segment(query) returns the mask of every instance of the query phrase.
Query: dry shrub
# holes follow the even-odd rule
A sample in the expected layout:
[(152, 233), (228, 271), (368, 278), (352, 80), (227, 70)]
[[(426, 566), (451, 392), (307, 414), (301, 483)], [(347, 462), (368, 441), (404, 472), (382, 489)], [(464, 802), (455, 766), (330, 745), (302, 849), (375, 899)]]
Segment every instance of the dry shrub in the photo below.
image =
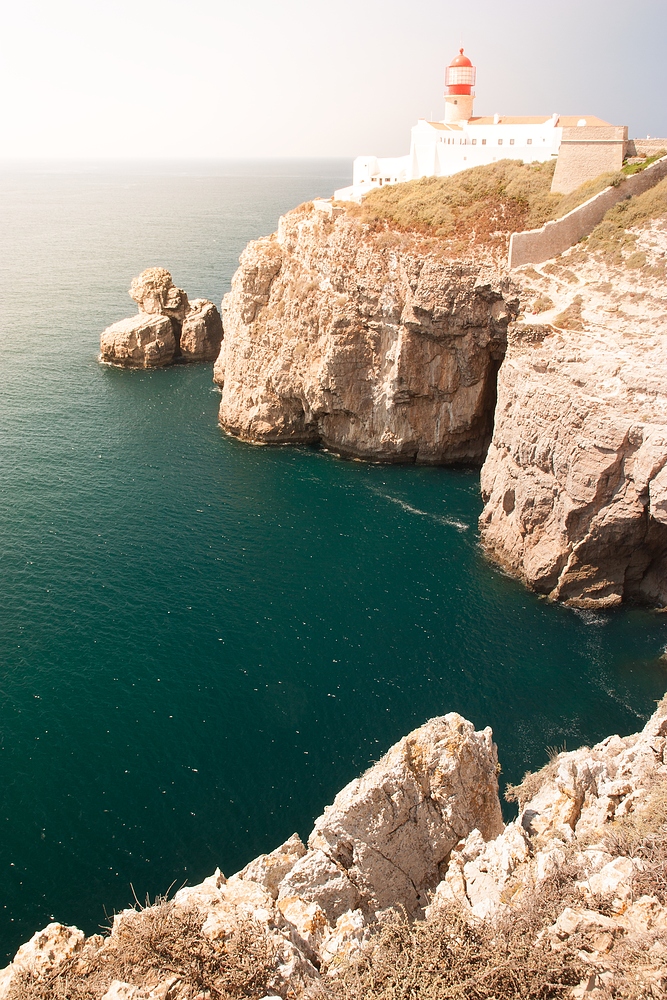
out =
[(646, 800), (635, 812), (612, 823), (610, 829), (605, 838), (605, 845), (608, 851), (614, 855), (631, 857), (637, 859), (638, 865), (633, 876), (633, 893), (636, 899), (642, 895), (656, 896), (662, 905), (667, 905), (667, 779), (658, 779), (648, 786)]
[(212, 1000), (237, 1000), (241, 998), (260, 997), (275, 990), (276, 968), (276, 951), (262, 927), (250, 918), (240, 920), (232, 932), (222, 941), (212, 941), (200, 932), (206, 915), (196, 907), (177, 907), (172, 901), (159, 900), (156, 904), (126, 916), (114, 935), (107, 940), (104, 949), (70, 959), (43, 976), (36, 976), (26, 972), (14, 977), (7, 1000), (100, 1000), (114, 979), (140, 986), (153, 987), (171, 976), (179, 979), (179, 996), (190, 999), (204, 992)]
[(410, 922), (404, 914), (392, 910), (382, 918), (378, 932), (357, 961), (346, 967), (332, 982), (328, 994), (341, 1000), (486, 1000), (521, 997), (545, 1000), (567, 996), (571, 988), (581, 980), (583, 965), (573, 948), (554, 952), (547, 941), (536, 937), (544, 919), (538, 909), (520, 908), (494, 922), (474, 920), (452, 904), (435, 912), (428, 921)]
[(603, 995), (612, 996), (617, 1000), (650, 1000), (664, 998), (667, 992), (667, 965), (662, 957), (665, 953), (667, 942), (664, 932), (648, 931), (640, 936), (634, 935), (630, 938), (623, 938), (615, 944), (613, 952), (614, 966), (613, 990)]
[(608, 185), (615, 175), (604, 175), (567, 196), (552, 194), (550, 190), (555, 162), (526, 164), (513, 160), (503, 160), (496, 163), (472, 168), (449, 177), (430, 177), (375, 189), (365, 196), (361, 205), (347, 205), (348, 213), (367, 223), (389, 222), (400, 229), (433, 232), (439, 236), (468, 235), (477, 243), (491, 243), (516, 230), (538, 227), (548, 220), (560, 216)]
[(645, 840), (657, 834), (667, 825), (667, 779), (658, 779), (647, 785), (645, 800), (630, 814), (614, 821), (610, 825), (604, 841), (607, 851), (616, 856), (636, 857)]
[(554, 319), (554, 325), (562, 329), (583, 330), (582, 311), (581, 313), (582, 301), (582, 297), (577, 295), (570, 304), (560, 313)]
[(607, 212), (604, 218), (592, 232), (587, 243), (587, 249), (591, 252), (598, 252), (612, 262), (622, 262), (624, 251), (632, 250), (637, 237), (634, 233), (629, 233), (628, 229), (640, 226), (652, 219), (657, 218), (667, 213), (667, 177), (661, 182), (642, 194), (619, 202)]
[(536, 314), (550, 310), (554, 307), (554, 301), (548, 296), (539, 296), (533, 303), (531, 308), (533, 313)]
[(518, 802), (520, 810), (528, 802), (535, 797), (546, 783), (554, 779), (558, 768), (557, 759), (553, 759), (539, 770), (534, 772), (526, 772), (521, 782), (516, 785), (508, 783), (505, 790), (504, 796), (507, 802)]

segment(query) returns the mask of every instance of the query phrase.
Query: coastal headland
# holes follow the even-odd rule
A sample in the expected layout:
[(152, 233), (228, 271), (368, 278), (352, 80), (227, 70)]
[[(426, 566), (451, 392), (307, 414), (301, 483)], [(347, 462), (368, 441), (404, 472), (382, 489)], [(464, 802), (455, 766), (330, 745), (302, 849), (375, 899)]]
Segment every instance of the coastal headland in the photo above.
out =
[(226, 432), (252, 443), (316, 443), (343, 456), (393, 462), (482, 464), (481, 542), (491, 558), (539, 592), (579, 607), (608, 607), (631, 599), (663, 607), (667, 601), (667, 526), (663, 482), (667, 460), (667, 397), (665, 393), (667, 218), (667, 180), (616, 204), (587, 238), (556, 259), (509, 270), (506, 257), (511, 232), (562, 215), (608, 185), (608, 176), (563, 198), (548, 192), (553, 164), (521, 165), (505, 161), (449, 178), (431, 178), (370, 193), (361, 206), (307, 203), (284, 216), (275, 235), (248, 244), (222, 308), (225, 334), (213, 374), (221, 390), (220, 423)]

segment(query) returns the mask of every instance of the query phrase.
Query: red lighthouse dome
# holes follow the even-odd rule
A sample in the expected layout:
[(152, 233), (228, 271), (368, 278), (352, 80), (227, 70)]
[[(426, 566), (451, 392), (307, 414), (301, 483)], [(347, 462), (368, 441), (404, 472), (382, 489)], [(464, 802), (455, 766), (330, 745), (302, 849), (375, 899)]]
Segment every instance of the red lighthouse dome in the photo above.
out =
[(445, 71), (445, 83), (448, 95), (471, 95), (476, 77), (476, 70), (470, 60), (464, 53), (464, 49), (461, 48), (458, 55), (454, 58)]

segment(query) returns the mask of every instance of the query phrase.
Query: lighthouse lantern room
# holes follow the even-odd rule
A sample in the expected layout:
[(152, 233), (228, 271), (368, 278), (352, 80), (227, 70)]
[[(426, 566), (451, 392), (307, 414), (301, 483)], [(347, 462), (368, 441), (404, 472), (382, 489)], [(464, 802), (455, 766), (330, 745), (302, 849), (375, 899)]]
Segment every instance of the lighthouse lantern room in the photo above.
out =
[(473, 89), (476, 78), (476, 69), (461, 47), (458, 54), (445, 70), (445, 123), (449, 124), (469, 121), (472, 116), (474, 93)]

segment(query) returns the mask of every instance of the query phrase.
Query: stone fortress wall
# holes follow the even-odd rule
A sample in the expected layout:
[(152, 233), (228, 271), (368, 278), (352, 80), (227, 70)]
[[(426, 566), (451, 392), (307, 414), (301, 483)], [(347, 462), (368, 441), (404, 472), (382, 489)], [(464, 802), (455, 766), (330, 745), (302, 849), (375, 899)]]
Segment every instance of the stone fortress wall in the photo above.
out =
[(556, 193), (567, 194), (575, 190), (587, 181), (603, 173), (618, 171), (623, 165), (628, 131), (627, 126), (590, 127), (582, 124), (574, 127), (563, 127), (562, 134), (551, 190)]
[[(591, 232), (613, 205), (622, 200), (642, 193), (655, 185), (667, 175), (667, 155), (642, 171), (628, 177), (617, 186), (610, 186), (558, 220), (550, 221), (540, 228), (512, 234), (509, 251), (509, 267), (514, 268), (527, 264), (538, 264), (561, 254)], [(650, 140), (659, 144), (658, 149), (667, 148), (667, 140)], [(638, 147), (644, 145), (642, 140), (630, 140)]]

